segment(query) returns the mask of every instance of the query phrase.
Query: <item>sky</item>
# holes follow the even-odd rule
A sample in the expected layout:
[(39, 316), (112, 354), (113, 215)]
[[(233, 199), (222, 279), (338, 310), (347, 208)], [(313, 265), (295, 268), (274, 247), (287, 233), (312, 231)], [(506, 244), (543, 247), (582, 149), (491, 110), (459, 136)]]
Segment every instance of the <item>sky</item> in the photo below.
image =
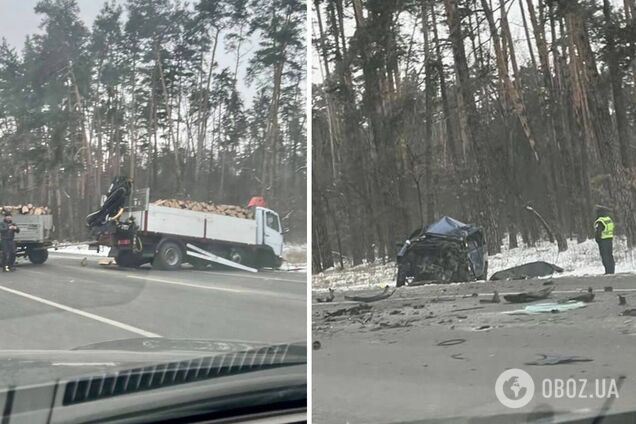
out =
[[(3, 36), (11, 46), (15, 47), (18, 52), (22, 50), (25, 38), (29, 34), (40, 32), (39, 28), (41, 17), (34, 12), (34, 8), (39, 0), (0, 0), (0, 40)], [(88, 28), (92, 27), (95, 18), (98, 14), (106, 0), (76, 0), (80, 11), (80, 17)], [(239, 89), (243, 96), (245, 106), (250, 106), (250, 99), (257, 93), (254, 85), (248, 86), (245, 80), (245, 70), (247, 63), (247, 56), (245, 56), (239, 74)], [(218, 70), (228, 66), (233, 69), (235, 58), (225, 53), (225, 46), (221, 43), (217, 54)], [(244, 46), (242, 50), (246, 52), (255, 46), (257, 41), (252, 39), (252, 46)], [(124, 1), (118, 0), (122, 5)]]

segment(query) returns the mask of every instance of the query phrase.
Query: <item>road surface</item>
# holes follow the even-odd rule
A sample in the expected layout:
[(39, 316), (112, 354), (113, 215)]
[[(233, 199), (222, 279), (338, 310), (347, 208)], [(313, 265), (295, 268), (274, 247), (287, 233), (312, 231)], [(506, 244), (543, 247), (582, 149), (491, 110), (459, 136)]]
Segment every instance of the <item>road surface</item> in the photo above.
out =
[(169, 272), (143, 267), (139, 269), (122, 269), (115, 266), (104, 267), (98, 264), (98, 257), (87, 257), (84, 267), (80, 255), (52, 253), (44, 265), (34, 265), (20, 260), (16, 272), (0, 273), (0, 349), (69, 349), (98, 342), (143, 337), (157, 337), (187, 339), (232, 340), (274, 343), (306, 340), (306, 274), (271, 270), (253, 274), (241, 271), (223, 270), (198, 271), (191, 269)]
[[(388, 423), (463, 417), (458, 422), (525, 422), (531, 417), (568, 413), (575, 417), (594, 416), (607, 407), (611, 413), (636, 409), (636, 372), (634, 366), (636, 347), (636, 317), (621, 315), (627, 309), (636, 307), (636, 275), (626, 275), (556, 278), (546, 285), (546, 279), (504, 282), (486, 282), (399, 288), (390, 298), (360, 307), (360, 303), (344, 301), (343, 291), (337, 292), (335, 303), (313, 303), (313, 339), (320, 342), (320, 348), (313, 351), (313, 414), (315, 423)], [(549, 287), (555, 287), (550, 299), (539, 303), (568, 298), (592, 287), (596, 298), (584, 308), (564, 312), (529, 315), (510, 315), (503, 312), (524, 308), (528, 304), (483, 303), (479, 301), (492, 298), (495, 288), (502, 294)], [(509, 409), (498, 402), (494, 388), (496, 379), (503, 371), (511, 368), (519, 368), (529, 373), (535, 383), (535, 393), (528, 405), (518, 409)], [(542, 354), (576, 355), (587, 361), (544, 366), (526, 364), (540, 359)], [(556, 378), (566, 381), (574, 379), (575, 396), (571, 400), (566, 392), (556, 398)], [(618, 388), (619, 398), (606, 402), (612, 378)], [(626, 295), (627, 305), (619, 306), (618, 293)], [(612, 286), (613, 292), (604, 291), (606, 286)], [(588, 398), (580, 398), (581, 389)]]

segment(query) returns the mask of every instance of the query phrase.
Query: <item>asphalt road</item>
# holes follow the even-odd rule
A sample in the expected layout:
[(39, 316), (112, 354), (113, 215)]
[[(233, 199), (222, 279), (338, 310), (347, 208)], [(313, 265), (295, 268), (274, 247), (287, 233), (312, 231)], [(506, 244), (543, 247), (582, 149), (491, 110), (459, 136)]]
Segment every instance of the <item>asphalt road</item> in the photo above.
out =
[[(528, 304), (488, 304), (479, 301), (492, 298), (494, 288), (502, 294), (546, 287), (544, 279), (509, 282), (488, 282), (401, 288), (388, 299), (360, 307), (358, 303), (344, 301), (344, 292), (338, 292), (334, 303), (315, 303), (313, 307), (313, 338), (322, 344), (313, 354), (313, 415), (315, 423), (391, 423), (460, 417), (457, 422), (491, 423), (526, 422), (533, 417), (542, 416), (547, 418), (545, 422), (557, 422), (565, 416), (581, 418), (602, 414), (605, 407), (610, 413), (636, 410), (636, 372), (634, 366), (636, 347), (636, 317), (621, 315), (627, 309), (636, 307), (636, 275), (617, 275), (575, 278), (566, 277), (553, 280), (554, 291), (550, 299), (532, 303), (540, 303), (566, 299), (592, 286), (596, 299), (582, 308), (565, 312), (530, 315), (512, 315), (505, 313), (523, 308)], [(495, 394), (495, 382), (500, 373), (509, 368), (519, 368), (529, 373), (535, 382), (535, 394), (529, 404), (519, 409), (510, 409), (500, 403)], [(586, 361), (551, 365), (531, 365), (542, 354), (577, 356)], [(554, 388), (557, 377), (563, 381), (574, 379), (574, 392), (549, 395), (549, 383)], [(608, 392), (611, 378), (618, 385), (618, 399), (598, 396)], [(618, 293), (627, 296), (627, 306), (618, 305)], [(612, 286), (613, 292), (605, 292), (605, 286)]]
[(69, 349), (99, 342), (142, 337), (157, 337), (187, 339), (230, 340), (272, 343), (306, 340), (306, 273), (267, 270), (254, 274), (240, 271), (216, 270), (198, 271), (191, 269), (169, 272), (144, 267), (137, 269), (123, 269), (113, 266), (104, 267), (98, 264), (98, 257), (88, 257), (84, 267), (81, 263), (82, 256), (52, 253), (44, 265), (33, 265), (25, 261), (19, 261), (16, 272), (0, 273), (0, 349)]

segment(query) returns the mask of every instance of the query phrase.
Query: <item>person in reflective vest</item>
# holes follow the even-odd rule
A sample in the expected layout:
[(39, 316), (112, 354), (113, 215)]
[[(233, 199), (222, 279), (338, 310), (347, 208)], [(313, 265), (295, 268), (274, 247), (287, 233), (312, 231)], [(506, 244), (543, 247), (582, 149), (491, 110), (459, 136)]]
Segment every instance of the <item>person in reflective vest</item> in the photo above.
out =
[(615, 270), (615, 263), (613, 255), (613, 247), (614, 225), (612, 218), (609, 216), (609, 212), (606, 208), (598, 207), (596, 209), (596, 214), (597, 218), (594, 224), (595, 232), (595, 238), (598, 245), (601, 258), (605, 270), (605, 274), (614, 274)]

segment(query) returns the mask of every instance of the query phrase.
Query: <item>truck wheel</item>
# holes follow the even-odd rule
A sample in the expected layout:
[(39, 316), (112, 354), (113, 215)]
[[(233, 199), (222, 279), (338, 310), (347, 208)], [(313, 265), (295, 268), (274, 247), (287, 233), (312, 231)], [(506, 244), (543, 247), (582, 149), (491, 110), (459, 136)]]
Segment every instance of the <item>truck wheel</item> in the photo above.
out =
[(252, 267), (254, 266), (254, 262), (253, 257), (251, 253), (243, 249), (231, 249), (229, 259), (232, 261), (245, 266)]
[(153, 266), (165, 270), (175, 270), (179, 269), (183, 261), (184, 254), (182, 248), (178, 243), (171, 241), (166, 241), (161, 244), (153, 262)]
[(27, 252), (27, 256), (31, 263), (36, 264), (43, 264), (48, 258), (48, 251), (45, 249), (29, 249)]
[(129, 251), (120, 252), (115, 258), (115, 261), (118, 266), (128, 268), (137, 268), (145, 263), (146, 259), (139, 255)]

